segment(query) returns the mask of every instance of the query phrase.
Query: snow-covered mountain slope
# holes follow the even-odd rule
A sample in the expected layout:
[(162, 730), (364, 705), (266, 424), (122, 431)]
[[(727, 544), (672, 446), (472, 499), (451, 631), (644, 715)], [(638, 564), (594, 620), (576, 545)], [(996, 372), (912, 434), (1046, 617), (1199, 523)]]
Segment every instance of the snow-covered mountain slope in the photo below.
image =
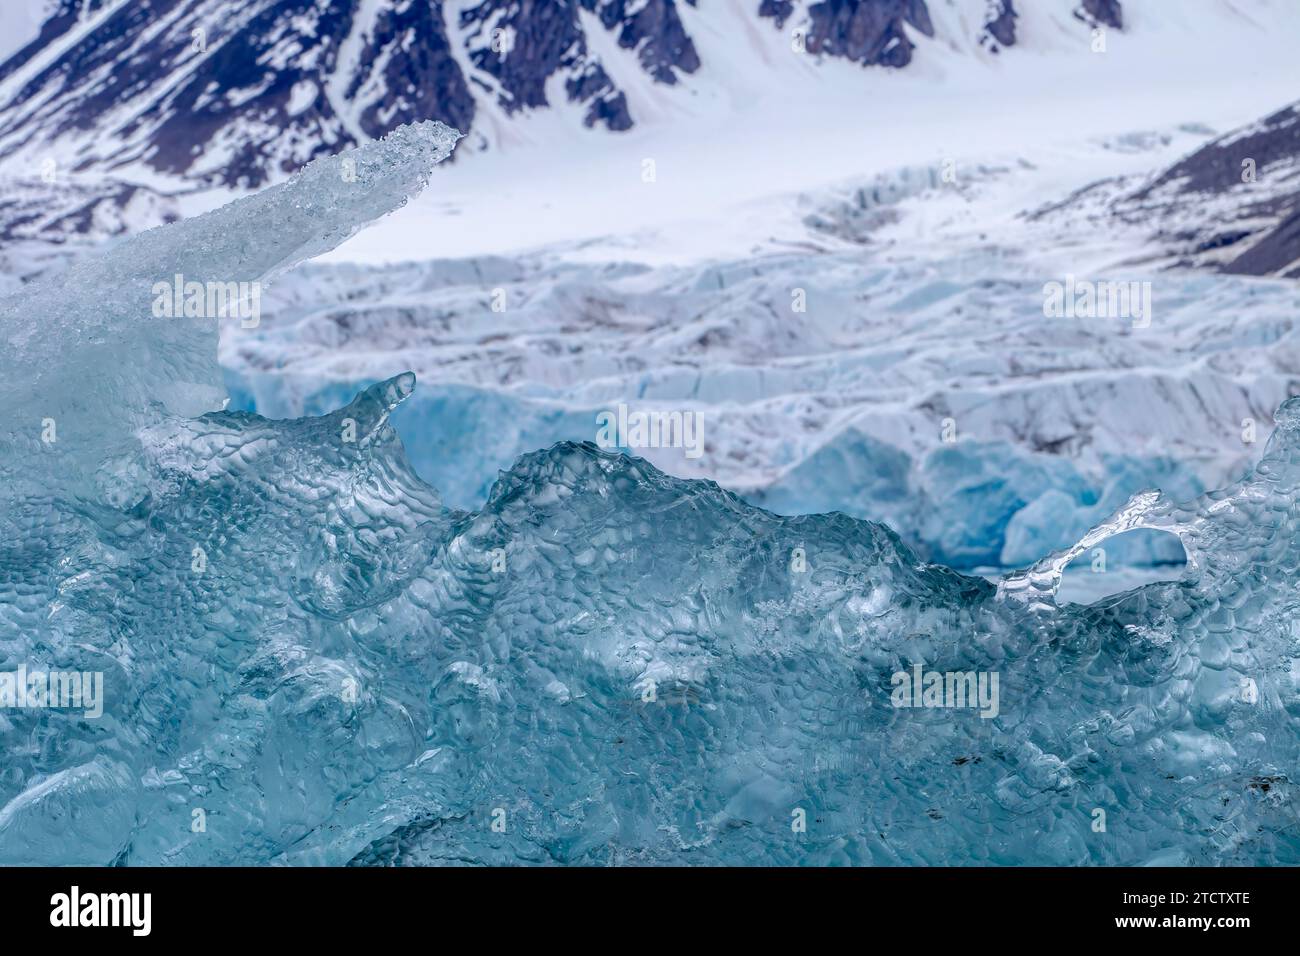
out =
[[(708, 233), (692, 226), (665, 247), (697, 256), (738, 202), (911, 164), (929, 165), (1076, 129), (1083, 136), (1182, 118), (1227, 128), (1295, 98), (1276, 81), (1300, 37), (1287, 0), (1194, 0), (1172, 5), (1143, 0), (1040, 0), (1031, 5), (1003, 0), (424, 0), (415, 2), (284, 0), (22, 0), (22, 16), (6, 12), (16, 50), (0, 66), (0, 193), (25, 198), (0, 206), (0, 237), (63, 244), (77, 228), (91, 242), (215, 207), (236, 191), (289, 174), (313, 156), (337, 151), (411, 120), (433, 117), (469, 132), (451, 169), (439, 171), (439, 187), (400, 216), (417, 238), (387, 226), (339, 253), (371, 261), (496, 252), (563, 239), (596, 238), (694, 218), (710, 222)], [(28, 276), (48, 259), (48, 249), (8, 251), (2, 268)], [(1233, 63), (1233, 70), (1205, 70), (1205, 62)]]
[(24, 0), (24, 2), (13, 2), (0, 5), (0, 63), (7, 61), (16, 52), (24, 48), (38, 37), (42, 27), (55, 11), (58, 0)]
[[(754, 79), (703, 69), (696, 34), (722, 34), (737, 52), (769, 57), (768, 84), (799, 68), (796, 58), (841, 59), (865, 66), (907, 67), (923, 40), (936, 63), (951, 51), (992, 53), (1025, 40), (1011, 0), (846, 0), (460, 0), (390, 3), (374, 0), (322, 3), (317, 0), (29, 0), (13, 18), (17, 47), (0, 66), (0, 156), (12, 157), (38, 150), (57, 152), (76, 169), (134, 163), (191, 182), (253, 187), (298, 169), (308, 158), (375, 137), (413, 119), (438, 119), (475, 136), (468, 145), (508, 144), (510, 119), (519, 114), (556, 107), (586, 126), (620, 131), (654, 115), (641, 101), (682, 85), (678, 103), (700, 93), (687, 79), (698, 73), (738, 94)], [(1084, 38), (1090, 26), (1123, 27), (1117, 0), (1051, 1), (1055, 20)], [(32, 38), (32, 21), (41, 18), (39, 33)]]
[[(1188, 495), (1232, 477), (1271, 428), (1268, 411), (1300, 385), (1300, 359), (1290, 333), (1300, 302), (1294, 284), (1171, 272), (1151, 253), (1150, 230), (1128, 229), (1113, 213), (1094, 222), (1042, 213), (1095, 183), (1122, 183), (1130, 193), (1295, 92), (1273, 53), (1236, 78), (1198, 77), (1195, 58), (1216, 48), (1241, 50), (1257, 24), (1211, 15), (1144, 47), (1138, 13), (1127, 46), (1113, 40), (1105, 55), (1064, 51), (1001, 58), (993, 70), (964, 52), (931, 77), (921, 50), (906, 69), (873, 75), (891, 94), (863, 107), (871, 122), (845, 123), (845, 85), (862, 67), (827, 61), (805, 82), (824, 83), (820, 99), (797, 85), (759, 110), (727, 115), (704, 103), (696, 116), (665, 112), (665, 128), (634, 128), (592, 156), (543, 140), (445, 169), (429, 193), (273, 293), (262, 329), (226, 335), (224, 358), (236, 404), (280, 417), (334, 408), (360, 385), (414, 368), (422, 386), (394, 418), (417, 467), (458, 506), (477, 506), (494, 477), (519, 455), (562, 439), (593, 440), (599, 413), (627, 402), (635, 409), (702, 413), (706, 453), (691, 459), (680, 449), (635, 449), (670, 474), (712, 478), (779, 512), (839, 511), (885, 520), (925, 553), (953, 565), (1014, 564), (1071, 541), (1135, 491), (1153, 485)], [(1151, 282), (1152, 323), (1045, 317), (1043, 285), (1070, 275)], [(1179, 558), (1176, 542), (1151, 536), (1108, 544), (1111, 565)], [(729, 48), (738, 74), (754, 84), (763, 73), (720, 37), (696, 28), (702, 64)], [(1020, 18), (1020, 30), (1065, 39), (1069, 23)], [(1046, 92), (1031, 82), (1046, 69), (1055, 80)], [(982, 114), (975, 105), (998, 101), (1006, 111)], [(934, 14), (934, 31), (962, 32)]]
[(33, 149), (57, 150), (77, 169), (133, 163), (192, 182), (252, 187), (294, 171), (311, 157), (378, 136), (401, 123), (432, 117), (467, 132), (481, 123), (490, 130), (478, 142), (503, 139), (502, 121), (519, 112), (569, 104), (585, 125), (623, 131), (632, 125), (625, 92), (609, 76), (615, 59), (651, 82), (670, 86), (700, 63), (672, 0), (579, 0), (541, 3), (493, 0), (390, 4), (374, 0), (324, 4), (311, 0), (152, 0), (143, 4), (111, 0), (62, 0), (46, 19), (39, 35), (0, 65), (0, 154), (10, 158)]
[(1065, 203), (1036, 213), (1061, 227), (1084, 218), (1109, 221), (1109, 230), (1146, 236), (1151, 260), (1171, 266), (1206, 267), (1232, 273), (1300, 278), (1300, 108), (1294, 104), (1221, 136), (1132, 189), (1128, 177), (1097, 183)]
[[(954, 169), (958, 180), (981, 164), (1032, 165), (1056, 175), (1031, 181), (1043, 204), (1059, 202), (1074, 190), (1120, 172), (1134, 176), (1130, 190), (1219, 133), (1253, 122), (1295, 100), (1294, 50), (1300, 43), (1300, 22), (1285, 5), (1264, 2), (1245, 5), (1196, 0), (1176, 5), (1127, 3), (1123, 31), (1107, 30), (1104, 52), (1093, 52), (1091, 30), (1073, 17), (1073, 4), (1017, 5), (1017, 45), (994, 55), (976, 39), (986, 10), (957, 3), (929, 3), (934, 40), (917, 33), (913, 60), (903, 69), (867, 67), (845, 59), (794, 54), (784, 33), (753, 30), (740, 37), (727, 10), (745, 8), (739, 1), (702, 2), (679, 10), (702, 64), (672, 88), (652, 83), (628, 84), (629, 107), (639, 122), (619, 135), (576, 129), (553, 110), (522, 113), (510, 119), (508, 146), (477, 154), (439, 171), (434, 188), (374, 230), (362, 234), (332, 255), (332, 260), (374, 263), (508, 253), (561, 243), (584, 243), (592, 260), (627, 257), (649, 262), (696, 262), (705, 257), (734, 258), (797, 235), (802, 214), (794, 200), (878, 175), (891, 178), (901, 168)], [(1200, 126), (1201, 138), (1172, 141), (1173, 151), (1139, 156), (1126, 138), (1185, 126)], [(1018, 189), (1018, 212), (1036, 205), (1026, 189)], [(1210, 62), (1232, 62), (1233, 70), (1206, 69)], [(1082, 240), (1058, 229), (1055, 242)], [(1086, 144), (1108, 141), (1105, 155)]]
[(1164, 44), (1192, 39), (1228, 50), (1245, 35), (1266, 46), (1285, 30), (1285, 4), (1263, 0), (1244, 8), (1229, 0), (1200, 0), (1175, 7), (1138, 0), (1048, 0), (1016, 6), (1009, 0), (462, 0), (414, 2), (287, 0), (21, 0), (22, 16), (11, 12), (13, 52), (0, 63), (0, 159), (6, 177), (35, 179), (49, 161), (65, 176), (112, 178), (174, 194), (212, 186), (246, 188), (281, 179), (314, 157), (374, 138), (402, 123), (435, 118), (470, 134), (458, 156), (536, 146), (601, 152), (606, 134), (644, 128), (679, 131), (683, 119), (715, 124), (735, 112), (778, 113), (788, 104), (836, 103), (840, 122), (852, 122), (864, 103), (897, 93), (884, 78), (891, 72), (950, 77), (967, 71), (995, 75), (1013, 58), (1046, 86), (1057, 78), (1056, 61), (1095, 57), (1098, 43), (1129, 47), (1149, 57)]

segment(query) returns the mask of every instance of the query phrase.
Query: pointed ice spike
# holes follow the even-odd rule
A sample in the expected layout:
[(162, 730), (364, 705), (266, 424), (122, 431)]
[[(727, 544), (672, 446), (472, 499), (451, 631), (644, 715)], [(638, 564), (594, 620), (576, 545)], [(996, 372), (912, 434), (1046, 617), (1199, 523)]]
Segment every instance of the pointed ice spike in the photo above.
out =
[(301, 261), (330, 250), (371, 221), (399, 207), (424, 186), (433, 165), (449, 156), (460, 134), (439, 123), (425, 122), (396, 129), (383, 140), (315, 161), (290, 180), (190, 220), (156, 228), (116, 244), (0, 302), (0, 406), (7, 410), (5, 425), (18, 447), (34, 441), (44, 421), (56, 422), (59, 442), (44, 450), (59, 458), (100, 461), (123, 450), (135, 429), (157, 418), (158, 408), (188, 417), (221, 408), (225, 395), (217, 357), (218, 328), (224, 321), (238, 334), (240, 321), (207, 308), (216, 287), (260, 294), (260, 283)]

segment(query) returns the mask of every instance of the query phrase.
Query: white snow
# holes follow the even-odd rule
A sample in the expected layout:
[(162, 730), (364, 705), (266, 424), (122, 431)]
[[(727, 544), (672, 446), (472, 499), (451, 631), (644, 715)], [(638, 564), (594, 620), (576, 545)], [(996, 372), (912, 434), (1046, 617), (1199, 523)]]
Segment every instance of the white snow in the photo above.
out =
[[(1018, 45), (992, 55), (966, 37), (983, 14), (983, 3), (929, 4), (938, 34), (933, 41), (911, 31), (917, 47), (911, 65), (897, 72), (795, 53), (787, 33), (747, 16), (741, 0), (717, 0), (679, 9), (704, 66), (674, 87), (630, 84), (636, 52), (618, 49), (612, 40), (599, 51), (607, 70), (625, 80), (637, 127), (619, 136), (580, 127), (580, 111), (559, 109), (515, 116), (507, 124), (480, 114), (493, 147), (440, 172), (430, 191), (378, 228), (358, 236), (335, 252), (331, 260), (375, 263), (518, 251), (558, 243), (581, 244), (587, 256), (681, 263), (751, 252), (758, 241), (798, 235), (790, 203), (798, 194), (910, 165), (936, 165), (951, 157), (961, 167), (994, 158), (1019, 159), (1053, 171), (1056, 181), (1044, 183), (1044, 200), (1098, 178), (1108, 167), (1059, 161), (1098, 139), (1198, 122), (1225, 131), (1296, 99), (1294, 51), (1300, 44), (1300, 22), (1290, 4), (1264, 1), (1248, 6), (1211, 0), (1166, 4), (1132, 0), (1125, 4), (1126, 32), (1108, 34), (1106, 53), (1092, 53), (1090, 30), (1069, 15), (1075, 1), (1021, 4)], [(656, 182), (642, 182), (642, 160), (655, 159)]]
[(39, 2), (13, 2), (0, 5), (0, 62), (4, 61), (37, 37), (42, 24), (49, 14), (57, 5), (57, 0), (39, 0)]

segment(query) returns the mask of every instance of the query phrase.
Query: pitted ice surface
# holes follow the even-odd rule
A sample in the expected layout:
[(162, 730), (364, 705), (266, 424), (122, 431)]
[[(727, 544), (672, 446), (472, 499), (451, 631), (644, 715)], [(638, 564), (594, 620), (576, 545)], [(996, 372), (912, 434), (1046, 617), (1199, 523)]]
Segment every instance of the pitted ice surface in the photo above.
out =
[[(132, 864), (981, 864), (1300, 863), (1297, 712), (1298, 404), (1287, 402), (1262, 460), (1242, 481), (1181, 506), (1144, 494), (1085, 538), (1091, 545), (1132, 526), (1179, 536), (1190, 559), (1183, 581), (1150, 584), (1086, 607), (1056, 604), (1062, 554), (995, 585), (920, 561), (888, 527), (835, 514), (780, 518), (708, 482), (670, 477), (642, 460), (569, 442), (520, 457), (475, 513), (450, 509), (411, 470), (387, 416), (416, 386), (409, 373), (375, 385), (329, 416), (277, 421), (214, 409), (215, 331), (131, 314), (126, 298), (88, 319), (114, 276), (125, 291), (224, 255), (231, 275), (258, 278), (325, 247), (405, 199), (455, 136), (426, 125), (355, 153), (360, 189), (333, 165), (280, 188), (274, 210), (254, 199), (120, 245), (58, 289), (0, 306), (6, 342), (0, 478), (0, 671), (102, 673), (104, 712), (18, 706), (0, 709), (0, 863)], [(919, 671), (997, 677), (994, 706), (898, 706), (899, 681)], [(42, 418), (59, 423), (59, 441), (42, 441)]]

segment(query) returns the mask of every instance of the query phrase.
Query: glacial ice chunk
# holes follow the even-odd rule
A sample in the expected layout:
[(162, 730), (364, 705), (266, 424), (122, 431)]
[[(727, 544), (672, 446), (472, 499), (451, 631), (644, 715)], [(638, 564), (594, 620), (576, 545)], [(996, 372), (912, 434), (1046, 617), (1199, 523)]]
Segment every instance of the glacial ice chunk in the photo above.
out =
[[(3, 428), (23, 431), (47, 394), (77, 442), (56, 461), (26, 431), (6, 433), (0, 508), (0, 667), (103, 673), (104, 714), (96, 719), (51, 706), (0, 708), (0, 863), (64, 863), (417, 865), (446, 863), (1131, 864), (1176, 858), (1195, 863), (1300, 863), (1295, 767), (1300, 759), (1296, 573), (1300, 564), (1300, 401), (1285, 403), (1262, 461), (1241, 482), (1183, 505), (1146, 493), (1084, 537), (1076, 549), (1131, 527), (1177, 533), (1190, 557), (1184, 580), (1151, 584), (1088, 606), (1057, 606), (1052, 594), (1073, 548), (997, 585), (923, 561), (886, 526), (837, 514), (781, 518), (708, 482), (670, 477), (642, 460), (567, 441), (520, 457), (475, 512), (451, 509), (411, 470), (389, 417), (416, 385), (408, 373), (376, 384), (326, 416), (274, 421), (244, 412), (208, 411), (213, 335), (131, 320), (125, 303), (95, 317), (92, 301), (116, 274), (143, 283), (138, 246), (124, 243), (71, 281), (44, 342), (29, 319), (40, 298), (7, 312)], [(416, 187), (451, 135), (425, 126), (354, 154), (368, 199), (309, 172), (277, 194), (287, 225), (252, 201), (221, 211), (198, 230), (166, 226), (144, 244), (158, 268), (200, 268), (218, 247), (249, 276), (264, 275), (339, 238)], [(897, 679), (916, 670), (998, 677), (996, 708), (895, 706)], [(52, 370), (34, 359), (63, 353), (70, 365)], [(112, 436), (110, 459), (92, 439), (96, 428)]]

